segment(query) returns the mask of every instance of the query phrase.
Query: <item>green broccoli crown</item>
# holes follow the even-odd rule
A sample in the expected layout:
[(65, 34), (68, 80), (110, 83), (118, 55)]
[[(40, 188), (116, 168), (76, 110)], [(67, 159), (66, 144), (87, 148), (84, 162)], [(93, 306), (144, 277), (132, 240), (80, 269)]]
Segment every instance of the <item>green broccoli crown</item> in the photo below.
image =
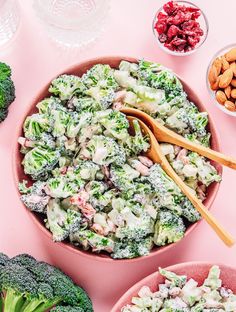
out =
[(11, 70), (10, 66), (5, 63), (1, 62), (0, 63), (0, 80), (5, 80), (6, 78), (10, 78), (11, 76)]
[[(3, 79), (2, 80), (0, 76), (0, 122), (4, 120), (7, 116), (8, 112), (8, 108), (10, 104), (14, 101), (15, 97), (15, 87), (13, 82), (10, 77), (6, 77)], [(0, 71), (0, 75), (1, 77), (1, 73)]]
[(0, 280), (1, 290), (4, 294), (4, 299), (1, 303), (4, 307), (4, 311), (9, 312), (44, 312), (51, 308), (51, 311), (63, 311), (93, 312), (92, 302), (85, 291), (74, 283), (70, 278), (57, 268), (44, 262), (39, 262), (31, 256), (26, 254), (19, 255), (9, 260), (6, 255), (1, 254), (0, 261), (7, 264), (4, 266), (0, 266)]

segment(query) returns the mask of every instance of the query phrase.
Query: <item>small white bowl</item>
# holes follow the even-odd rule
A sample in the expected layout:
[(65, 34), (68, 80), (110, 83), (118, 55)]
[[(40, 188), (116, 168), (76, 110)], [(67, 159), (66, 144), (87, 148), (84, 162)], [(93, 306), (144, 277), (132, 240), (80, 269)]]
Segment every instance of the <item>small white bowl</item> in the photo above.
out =
[(155, 25), (157, 20), (157, 16), (159, 12), (164, 12), (163, 6), (159, 8), (159, 9), (155, 14), (152, 25), (153, 32), (157, 42), (160, 48), (167, 53), (174, 56), (184, 56), (192, 54), (200, 48), (205, 41), (208, 35), (209, 27), (208, 21), (206, 16), (202, 10), (195, 4), (189, 1), (182, 0), (180, 1), (177, 0), (173, 2), (177, 2), (178, 4), (200, 9), (201, 13), (200, 17), (196, 20), (200, 25), (204, 33), (199, 42), (194, 48), (194, 49), (187, 52), (181, 52), (169, 50), (169, 49), (165, 47), (163, 43), (161, 43), (158, 37), (159, 36), (157, 30), (156, 32)]
[(212, 58), (208, 66), (206, 77), (206, 81), (208, 90), (212, 98), (214, 103), (217, 107), (218, 108), (225, 113), (231, 116), (236, 117), (236, 112), (233, 112), (225, 108), (225, 106), (218, 103), (215, 97), (215, 95), (216, 91), (213, 91), (210, 87), (209, 81), (208, 78), (209, 71), (212, 64), (214, 60), (218, 57), (222, 56), (226, 53), (232, 48), (236, 47), (236, 43), (234, 44), (230, 44), (221, 49), (216, 53), (215, 54)]

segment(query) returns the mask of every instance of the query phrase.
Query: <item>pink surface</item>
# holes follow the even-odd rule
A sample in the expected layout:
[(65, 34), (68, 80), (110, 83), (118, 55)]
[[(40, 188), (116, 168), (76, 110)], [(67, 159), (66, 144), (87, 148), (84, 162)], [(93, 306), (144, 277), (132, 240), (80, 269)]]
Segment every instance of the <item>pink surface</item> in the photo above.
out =
[[(201, 223), (191, 235), (175, 246), (172, 250), (142, 262), (138, 261), (130, 264), (117, 262), (109, 263), (94, 262), (84, 257), (79, 257), (50, 241), (35, 225), (20, 204), (14, 185), (11, 162), (16, 127), (35, 94), (43, 87), (45, 83), (56, 74), (71, 65), (88, 58), (106, 55), (126, 55), (158, 61), (171, 68), (185, 79), (199, 95), (206, 106), (217, 126), (223, 152), (236, 156), (236, 148), (234, 134), (236, 130), (235, 119), (219, 111), (212, 103), (206, 87), (206, 69), (212, 55), (222, 47), (234, 41), (235, 32), (232, 26), (236, 4), (234, 0), (227, 0), (227, 16), (222, 15), (222, 5), (217, 1), (194, 1), (201, 6), (207, 15), (210, 25), (209, 37), (201, 49), (191, 56), (181, 58), (168, 56), (158, 48), (151, 30), (152, 19), (156, 9), (160, 6), (163, 1), (151, 0), (123, 0), (111, 2), (111, 14), (109, 20), (109, 26), (100, 40), (93, 46), (80, 53), (72, 55), (63, 53), (50, 43), (41, 30), (32, 10), (30, 0), (21, 0), (23, 20), (15, 41), (7, 48), (0, 50), (0, 59), (9, 63), (13, 69), (13, 77), (16, 83), (17, 101), (12, 105), (9, 117), (0, 127), (0, 190), (1, 194), (0, 219), (0, 250), (7, 253), (11, 256), (21, 252), (27, 252), (42, 260), (58, 265), (86, 288), (92, 297), (95, 307), (95, 312), (108, 312), (117, 299), (135, 282), (156, 270), (158, 266), (165, 266), (185, 261), (196, 260), (225, 263), (231, 265), (235, 265), (236, 257), (236, 246), (230, 249), (224, 246), (205, 222)], [(236, 238), (235, 218), (234, 185), (236, 173), (225, 167), (223, 177), (223, 181), (212, 209), (214, 214)]]

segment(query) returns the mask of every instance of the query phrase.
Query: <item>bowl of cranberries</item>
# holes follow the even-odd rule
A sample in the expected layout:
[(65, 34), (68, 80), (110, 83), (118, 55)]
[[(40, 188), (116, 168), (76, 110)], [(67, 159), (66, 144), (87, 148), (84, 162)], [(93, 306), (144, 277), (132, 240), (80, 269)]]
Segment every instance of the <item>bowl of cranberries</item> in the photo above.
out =
[(184, 1), (169, 1), (160, 8), (155, 15), (153, 22), (153, 31), (159, 45), (164, 51), (171, 55), (180, 56), (192, 54), (203, 44), (207, 37), (209, 28), (206, 16), (200, 8), (191, 2), (182, 0)]

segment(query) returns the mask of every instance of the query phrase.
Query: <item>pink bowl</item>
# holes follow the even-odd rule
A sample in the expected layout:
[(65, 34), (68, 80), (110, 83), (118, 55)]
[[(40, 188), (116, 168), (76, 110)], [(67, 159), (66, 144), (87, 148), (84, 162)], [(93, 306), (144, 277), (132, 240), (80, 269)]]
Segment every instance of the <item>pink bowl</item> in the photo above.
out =
[[(160, 272), (155, 272), (140, 281), (130, 288), (118, 301), (114, 306), (110, 312), (120, 312), (122, 307), (126, 305), (131, 303), (132, 297), (137, 296), (140, 289), (144, 286), (150, 287), (151, 291), (158, 291), (158, 285), (164, 282), (165, 279), (158, 273)], [(193, 278), (201, 285), (208, 274), (209, 270), (213, 264), (201, 262), (186, 262), (188, 263), (183, 263), (171, 266), (166, 268), (166, 269), (174, 272), (181, 275), (187, 275), (188, 279)], [(231, 289), (236, 294), (236, 269), (223, 265), (219, 265), (221, 270), (221, 277), (224, 286)]]
[[(15, 143), (13, 153), (13, 171), (16, 189), (18, 193), (18, 183), (24, 179), (30, 181), (29, 177), (25, 175), (22, 165), (23, 156), (20, 152), (19, 146), (17, 142), (18, 137), (23, 136), (23, 131), (22, 129), (24, 121), (27, 116), (37, 112), (36, 105), (37, 103), (49, 95), (48, 89), (50, 85), (51, 80), (62, 74), (71, 74), (80, 76), (83, 74), (94, 65), (99, 63), (102, 64), (109, 64), (112, 68), (117, 68), (121, 60), (125, 60), (133, 62), (137, 62), (139, 60), (129, 57), (115, 56), (102, 57), (93, 59), (79, 63), (60, 73), (59, 73), (46, 84), (39, 92), (28, 106), (24, 114), (17, 125), (17, 130), (15, 136)], [(58, 245), (62, 246), (75, 253), (100, 261), (127, 261), (132, 262), (151, 257), (156, 256), (172, 247), (174, 244), (169, 245), (159, 248), (153, 248), (149, 255), (132, 259), (114, 260), (108, 255), (104, 253), (97, 254), (77, 248), (68, 242), (57, 242)], [(196, 104), (200, 111), (207, 111), (194, 91), (180, 78), (185, 90), (189, 96), (189, 99)], [(52, 238), (50, 231), (46, 229), (41, 215), (31, 212), (22, 204), (40, 229), (47, 237)], [(219, 188), (219, 183), (213, 183), (208, 189), (208, 193), (207, 198), (204, 203), (207, 208), (209, 209), (215, 198)], [(219, 151), (219, 144), (216, 129), (209, 115), (209, 121), (208, 130), (212, 133), (211, 145), (213, 149)], [(185, 234), (187, 236), (196, 227), (198, 223), (196, 223), (189, 226)], [(213, 163), (219, 173), (222, 174), (222, 168), (219, 164)]]

